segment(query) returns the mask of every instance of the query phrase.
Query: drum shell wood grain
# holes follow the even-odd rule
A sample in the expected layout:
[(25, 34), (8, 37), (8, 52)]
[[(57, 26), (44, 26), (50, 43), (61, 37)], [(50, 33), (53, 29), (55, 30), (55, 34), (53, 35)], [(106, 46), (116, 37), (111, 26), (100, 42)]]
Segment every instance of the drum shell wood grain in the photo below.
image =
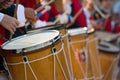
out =
[[(91, 78), (93, 79), (95, 78), (97, 80), (97, 78), (101, 76), (101, 72), (98, 71), (99, 68), (100, 70), (99, 60), (100, 62), (99, 57), (99, 55), (95, 53), (97, 53), (97, 48), (96, 50), (97, 45), (96, 47), (97, 42), (98, 41), (93, 39), (95, 38), (94, 31), (93, 33), (87, 34), (83, 33), (85, 34), (80, 34), (72, 36), (69, 36), (70, 40), (70, 51), (72, 61), (72, 65), (74, 73), (74, 78), (75, 76), (76, 80), (83, 79), (85, 79), (81, 70), (77, 61), (76, 60), (74, 53), (73, 49), (72, 51), (72, 46), (77, 49), (77, 48), (80, 49), (86, 48), (88, 55), (87, 53), (88, 57), (88, 60), (87, 62), (80, 63), (83, 68), (83, 69), (85, 73), (85, 67), (88, 61), (88, 67), (87, 69), (88, 71), (87, 77), (86, 75), (87, 79)], [(83, 41), (81, 42), (71, 44), (71, 43), (75, 41)], [(90, 51), (91, 49), (92, 53), (91, 55)], [(97, 61), (93, 63), (94, 60)], [(92, 59), (93, 57), (94, 59)], [(96, 67), (97, 65), (97, 69)], [(85, 41), (86, 40), (88, 41)]]
[[(37, 75), (38, 80), (53, 80), (54, 77), (53, 76), (54, 72), (53, 67), (54, 62), (53, 64), (53, 56), (51, 56), (45, 59), (41, 60), (31, 63), (30, 64), (33, 69), (33, 72), (34, 70), (36, 77)], [(22, 57), (25, 56), (27, 56), (29, 61), (32, 61), (39, 58), (42, 58), (48, 55), (52, 54), (52, 47), (54, 46), (50, 45), (52, 46), (48, 46), (44, 48), (29, 52), (25, 53), (22, 53), (25, 55), (19, 55), (15, 54), (17, 55), (5, 56), (5, 58), (7, 63), (18, 63), (23, 61)], [(25, 80), (25, 78), (24, 65), (22, 64), (18, 64), (20, 65), (8, 65), (8, 67), (13, 78), (13, 80)], [(56, 79), (59, 80), (65, 80), (65, 78), (60, 67), (60, 64), (59, 66), (57, 59), (56, 62)], [(59, 58), (64, 70), (67, 70), (67, 69), (64, 56), (63, 53), (63, 51), (62, 51), (58, 54), (57, 55)], [(27, 76), (28, 74), (27, 79), (28, 80), (35, 80), (30, 70), (30, 69), (26, 63)], [(61, 49), (62, 45), (61, 46), (61, 41), (59, 40), (58, 42), (54, 44), (55, 49), (56, 47), (56, 52)], [(65, 74), (68, 75), (66, 71), (65, 72)]]
[(104, 75), (103, 80), (113, 80), (113, 76), (115, 69), (118, 64), (119, 59), (116, 59), (120, 56), (119, 55), (118, 53), (120, 52), (116, 53), (117, 52), (113, 53), (109, 52), (100, 51), (100, 59), (102, 74)]

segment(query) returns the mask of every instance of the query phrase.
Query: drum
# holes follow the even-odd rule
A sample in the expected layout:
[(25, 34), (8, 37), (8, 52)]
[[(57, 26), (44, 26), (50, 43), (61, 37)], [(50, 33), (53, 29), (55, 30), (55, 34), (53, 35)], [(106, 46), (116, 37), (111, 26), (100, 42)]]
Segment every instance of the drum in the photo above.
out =
[(4, 55), (5, 57), (4, 62), (5, 60), (6, 68), (7, 69), (8, 69), (11, 79), (12, 80), (68, 80), (68, 76), (67, 78), (68, 72), (65, 71), (69, 70), (67, 68), (67, 63), (66, 56), (64, 50), (64, 45), (61, 39), (61, 37), (59, 31), (53, 30), (45, 30), (47, 31), (42, 31), (40, 32), (27, 34), (16, 38), (13, 38), (12, 41), (8, 41), (2, 45), (2, 48), (5, 50), (15, 50), (16, 52), (16, 53)]
[(69, 29), (68, 31), (70, 42), (70, 51), (72, 63), (72, 65), (74, 77), (76, 80), (85, 79), (89, 80), (90, 79), (94, 79), (96, 80), (100, 78), (101, 76), (100, 65), (99, 54), (96, 53), (98, 53), (97, 50), (97, 41), (94, 36), (94, 30), (93, 28), (89, 29), (87, 27), (83, 28)]
[(116, 35), (115, 34), (111, 32), (103, 31), (99, 31), (99, 30), (95, 32), (95, 36), (100, 40), (98, 41), (102, 41), (113, 42), (117, 39), (112, 37)]
[(103, 80), (115, 80), (113, 79), (114, 75), (113, 77), (115, 69), (118, 64), (119, 58), (119, 54), (118, 53), (120, 52), (119, 48), (107, 42), (103, 42), (105, 41), (101, 42), (100, 42), (98, 47), (100, 51), (100, 58), (101, 64), (102, 72), (104, 76)]
[(67, 66), (68, 64), (68, 69), (67, 67), (68, 70), (66, 72), (68, 71), (69, 77), (73, 77), (71, 76), (72, 70), (71, 65), (70, 54), (68, 46), (69, 48), (68, 43), (69, 45), (68, 36), (68, 35), (66, 27), (66, 25), (62, 24), (57, 24), (55, 25), (51, 25), (38, 28), (34, 29), (31, 30), (26, 33), (33, 33), (42, 31), (47, 30), (58, 30), (59, 31), (63, 41), (64, 45), (64, 49), (67, 57), (68, 62)]

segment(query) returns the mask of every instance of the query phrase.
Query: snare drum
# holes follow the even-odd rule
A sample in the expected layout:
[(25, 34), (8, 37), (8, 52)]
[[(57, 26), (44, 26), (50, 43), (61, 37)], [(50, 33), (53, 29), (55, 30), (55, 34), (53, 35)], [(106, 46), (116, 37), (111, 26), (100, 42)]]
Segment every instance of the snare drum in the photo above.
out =
[(27, 33), (33, 33), (42, 31), (47, 30), (57, 30), (61, 33), (60, 34), (62, 37), (64, 44), (65, 48), (65, 52), (68, 53), (68, 47), (67, 49), (68, 40), (68, 36), (66, 28), (64, 24), (56, 24), (58, 25), (53, 25), (42, 27), (28, 31)]
[(110, 36), (115, 36), (115, 34), (111, 32), (103, 31), (97, 31), (96, 30), (95, 35), (99, 40), (99, 41), (103, 41), (112, 42), (116, 39), (114, 39)]
[(59, 34), (59, 31), (53, 30), (48, 30), (46, 31), (42, 31), (40, 32), (27, 34), (16, 38), (13, 38), (10, 42), (8, 41), (2, 45), (2, 48), (6, 50), (16, 50), (16, 53), (7, 55), (5, 55), (5, 60), (6, 68), (8, 69), (11, 79), (12, 80), (68, 80), (68, 72), (66, 72), (67, 68), (67, 62), (66, 57), (64, 51), (64, 47)]
[(107, 42), (102, 42), (98, 44), (100, 45), (98, 47), (100, 51), (100, 58), (101, 64), (102, 72), (104, 76), (103, 80), (113, 80), (113, 79), (114, 75), (113, 77), (115, 69), (118, 64), (119, 58), (119, 54), (118, 53), (120, 52), (119, 48)]
[(76, 80), (81, 79), (93, 79), (97, 80), (97, 77), (98, 79), (101, 75), (100, 68), (99, 55), (97, 53), (97, 41), (94, 37), (94, 30), (93, 28), (89, 29), (85, 27), (86, 28), (82, 28), (72, 29), (68, 30), (68, 32), (70, 40), (70, 51), (72, 62), (73, 71), (74, 77)]
[[(64, 49), (67, 57), (68, 63), (69, 67), (68, 65), (69, 68), (67, 68), (70, 76), (71, 78), (71, 74), (72, 70), (70, 69), (71, 67), (71, 63), (69, 59), (70, 59), (70, 55), (69, 52), (70, 54), (68, 46), (69, 47), (68, 45), (69, 43), (68, 39), (68, 35), (66, 27), (66, 25), (62, 24), (56, 24), (58, 25), (53, 25), (42, 27), (28, 31), (28, 33), (33, 33), (42, 31), (47, 30), (58, 30), (59, 31), (61, 36), (64, 43)], [(66, 72), (67, 72), (67, 71), (66, 70)]]

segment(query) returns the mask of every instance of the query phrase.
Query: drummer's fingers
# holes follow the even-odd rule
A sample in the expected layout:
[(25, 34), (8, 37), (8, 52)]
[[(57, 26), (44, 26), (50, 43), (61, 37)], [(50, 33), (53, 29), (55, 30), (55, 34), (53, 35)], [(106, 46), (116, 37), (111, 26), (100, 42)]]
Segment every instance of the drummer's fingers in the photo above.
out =
[(11, 24), (11, 27), (18, 28), (19, 24), (20, 24), (19, 21), (14, 18), (10, 19), (12, 20), (10, 24)]
[(15, 20), (14, 24), (13, 24), (15, 28), (18, 28), (20, 23), (18, 22), (20, 21)]
[(14, 32), (12, 28), (9, 28), (9, 32), (12, 34), (14, 34)]
[(15, 33), (16, 29), (16, 25), (14, 24), (12, 24), (11, 28)]

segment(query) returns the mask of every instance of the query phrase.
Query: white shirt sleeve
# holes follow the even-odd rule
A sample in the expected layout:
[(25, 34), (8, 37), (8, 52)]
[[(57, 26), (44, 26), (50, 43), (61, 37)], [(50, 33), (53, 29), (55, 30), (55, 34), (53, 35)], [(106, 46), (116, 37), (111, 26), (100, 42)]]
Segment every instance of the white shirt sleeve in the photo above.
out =
[(25, 9), (23, 5), (19, 4), (18, 6), (17, 15), (17, 20), (20, 22), (19, 27), (23, 27), (24, 26), (26, 21), (25, 14)]
[(4, 14), (2, 13), (0, 13), (0, 22), (1, 22), (4, 16)]
[(47, 23), (45, 21), (37, 20), (34, 25), (36, 29), (37, 28), (42, 27), (47, 25)]

